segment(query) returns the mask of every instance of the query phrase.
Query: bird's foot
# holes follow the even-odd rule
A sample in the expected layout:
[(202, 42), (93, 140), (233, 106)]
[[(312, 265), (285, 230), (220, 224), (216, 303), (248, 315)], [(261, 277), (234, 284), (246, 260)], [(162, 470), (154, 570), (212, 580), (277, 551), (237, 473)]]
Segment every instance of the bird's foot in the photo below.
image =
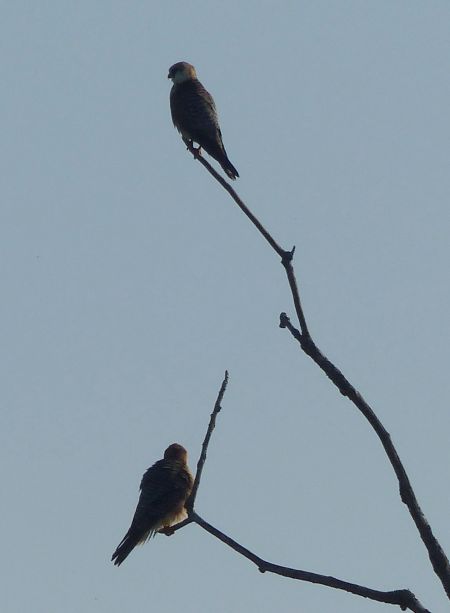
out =
[(192, 154), (197, 161), (199, 159), (198, 158), (202, 156), (202, 149), (200, 145), (198, 147), (194, 147), (194, 141), (183, 137), (183, 141), (186, 146), (186, 150), (187, 148)]
[(202, 156), (201, 155), (201, 147), (200, 145), (197, 149), (194, 145), (194, 144), (193, 140), (189, 139), (187, 139), (183, 137), (183, 139), (182, 139), (186, 146), (188, 150), (192, 152), (194, 156), (195, 160)]
[(200, 146), (197, 148), (195, 148), (192, 144), (193, 154), (195, 159), (199, 159), (197, 158), (201, 157), (201, 146)]

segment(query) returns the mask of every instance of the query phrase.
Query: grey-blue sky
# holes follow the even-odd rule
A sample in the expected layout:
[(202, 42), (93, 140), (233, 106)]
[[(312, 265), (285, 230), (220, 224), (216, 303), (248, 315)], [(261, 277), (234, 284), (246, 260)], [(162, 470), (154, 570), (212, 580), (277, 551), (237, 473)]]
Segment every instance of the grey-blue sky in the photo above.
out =
[(175, 60), (190, 60), (217, 101), (227, 151), (240, 173), (236, 188), (284, 246), (297, 245), (296, 263), (306, 314), (318, 343), (371, 402), (396, 442), (425, 511), (444, 546), (450, 552), (448, 475), (449, 457), (449, 198), (450, 86), (448, 76), (450, 6), (445, 2), (234, 2), (77, 2), (3, 3), (1, 11), (2, 166), (0, 242), (2, 372), (0, 461), (3, 487), (3, 609), (9, 613), (156, 611), (260, 611), (357, 612), (382, 610), (381, 606), (330, 590), (260, 574), (246, 562), (194, 527), (135, 551), (119, 571), (108, 560), (132, 517), (141, 474), (176, 439), (188, 447), (194, 465), (207, 421), (225, 367), (232, 376), (205, 470), (197, 508), (204, 517), (270, 560), (386, 589), (410, 586), (432, 611), (444, 611), (446, 602), (409, 517), (399, 500), (393, 473), (369, 427), (276, 325), (279, 311), (293, 312), (282, 271), (275, 257), (226, 196), (185, 150), (169, 118), (167, 69)]

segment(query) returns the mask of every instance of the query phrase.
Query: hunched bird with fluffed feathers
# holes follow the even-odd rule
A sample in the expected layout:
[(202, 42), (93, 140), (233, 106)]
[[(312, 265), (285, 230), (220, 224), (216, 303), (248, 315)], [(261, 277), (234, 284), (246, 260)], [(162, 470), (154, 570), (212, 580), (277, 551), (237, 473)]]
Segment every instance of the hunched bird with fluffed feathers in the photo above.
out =
[(116, 549), (111, 559), (117, 567), (123, 562), (136, 545), (144, 543), (159, 530), (179, 522), (186, 516), (185, 505), (192, 489), (193, 477), (187, 465), (187, 450), (177, 442), (169, 446), (165, 451), (163, 459), (159, 460), (145, 472), (140, 485), (140, 496), (130, 528)]

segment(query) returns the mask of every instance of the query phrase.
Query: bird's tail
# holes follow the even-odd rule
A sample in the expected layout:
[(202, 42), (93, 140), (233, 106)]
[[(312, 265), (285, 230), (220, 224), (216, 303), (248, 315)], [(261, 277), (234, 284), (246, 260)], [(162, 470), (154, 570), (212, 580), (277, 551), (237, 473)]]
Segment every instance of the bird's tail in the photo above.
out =
[(221, 161), (221, 165), (224, 171), (230, 179), (235, 180), (239, 175), (238, 171), (236, 169), (232, 164), (228, 158), (226, 154), (223, 160)]
[(112, 556), (111, 561), (114, 561), (114, 564), (118, 566), (122, 563), (133, 549), (137, 545), (138, 541), (135, 536), (128, 532), (123, 539), (119, 544), (116, 549)]
[(219, 142), (208, 141), (204, 141), (201, 145), (207, 153), (217, 160), (226, 174), (230, 179), (234, 180), (239, 177), (239, 173), (229, 160), (219, 134)]
[(126, 535), (119, 544), (112, 556), (111, 561), (114, 561), (114, 564), (118, 566), (122, 563), (134, 548), (136, 545), (143, 544), (156, 533), (156, 529), (150, 529), (146, 531), (138, 533), (130, 528)]
[(116, 550), (113, 554), (111, 560), (116, 566), (120, 566), (125, 559), (128, 555), (140, 542), (144, 542), (145, 538), (142, 540), (135, 534), (130, 529), (125, 535), (118, 545)]

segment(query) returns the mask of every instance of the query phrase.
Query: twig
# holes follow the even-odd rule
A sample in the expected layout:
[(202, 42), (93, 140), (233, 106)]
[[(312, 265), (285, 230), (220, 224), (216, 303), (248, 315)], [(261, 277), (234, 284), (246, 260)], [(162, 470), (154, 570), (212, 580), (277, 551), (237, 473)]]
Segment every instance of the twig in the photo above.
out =
[(408, 610), (418, 613), (430, 613), (418, 600), (412, 592), (406, 589), (390, 591), (384, 591), (376, 590), (328, 576), (278, 565), (264, 560), (201, 518), (194, 510), (191, 516), (192, 521), (237, 552), (255, 564), (262, 573), (269, 572), (289, 578), (317, 584), (341, 590), (379, 602), (400, 606), (402, 610)]
[(191, 523), (195, 523), (240, 554), (254, 563), (262, 573), (268, 572), (295, 579), (343, 590), (369, 599), (388, 604), (398, 605), (404, 610), (408, 609), (416, 613), (431, 613), (423, 607), (412, 592), (407, 589), (384, 592), (341, 580), (333, 577), (277, 565), (264, 560), (201, 518), (193, 509), (201, 478), (203, 468), (206, 460), (208, 447), (215, 425), (217, 416), (221, 409), (221, 404), (228, 382), (228, 371), (225, 371), (225, 375), (214, 406), (203, 443), (200, 456), (198, 461), (196, 475), (191, 495), (186, 504), (186, 508), (188, 515), (186, 519), (176, 525), (161, 529), (160, 533), (170, 536)]
[(171, 536), (177, 531), (194, 521), (193, 517), (194, 515), (193, 509), (207, 455), (207, 451), (211, 436), (216, 424), (216, 418), (221, 409), (221, 403), (223, 399), (229, 379), (228, 371), (226, 370), (218, 395), (213, 408), (205, 437), (203, 442), (199, 459), (197, 465), (196, 474), (191, 493), (185, 505), (187, 516), (184, 520), (172, 526), (162, 528), (158, 531), (167, 536)]
[(277, 243), (269, 233), (243, 202), (232, 187), (209, 163), (189, 142), (186, 142), (187, 147), (193, 155), (210, 173), (224, 188), (232, 197), (238, 206), (256, 227), (263, 236), (280, 257), (284, 256), (285, 252)]
[(402, 502), (406, 505), (424, 543), (434, 570), (441, 581), (448, 596), (450, 597), (450, 568), (448, 559), (440, 544), (434, 535), (430, 526), (418, 502), (408, 476), (389, 434), (373, 410), (358, 391), (350, 383), (339, 369), (325, 356), (320, 351), (311, 338), (306, 339), (291, 323), (286, 314), (282, 313), (280, 317), (280, 327), (288, 329), (292, 335), (300, 344), (304, 352), (316, 363), (339, 390), (341, 394), (347, 397), (355, 405), (368, 421), (380, 440), (397, 477), (399, 485), (399, 491)]
[(186, 146), (193, 155), (223, 187), (231, 196), (238, 206), (254, 225), (274, 250), (280, 257), (286, 272), (294, 303), (297, 316), (298, 317), (302, 332), (305, 336), (309, 337), (309, 333), (306, 321), (301, 304), (299, 293), (292, 263), (295, 247), (289, 251), (282, 248), (275, 240), (258, 219), (245, 204), (233, 188), (209, 163), (189, 142), (186, 142)]
[(444, 551), (432, 531), (431, 527), (421, 509), (403, 465), (388, 433), (370, 406), (333, 363), (324, 356), (313, 341), (308, 329), (302, 307), (298, 288), (292, 263), (295, 248), (290, 251), (285, 250), (274, 240), (270, 234), (243, 202), (228, 182), (192, 147), (188, 144), (188, 148), (194, 156), (222, 186), (228, 192), (239, 207), (280, 257), (286, 272), (296, 312), (300, 326), (300, 330), (294, 327), (285, 313), (280, 314), (280, 327), (287, 328), (299, 343), (302, 349), (324, 372), (344, 396), (348, 397), (366, 418), (374, 429), (382, 444), (398, 479), (401, 499), (407, 507), (412, 518), (426, 547), (434, 571), (439, 578), (450, 599), (450, 563)]
[(190, 496), (186, 503), (186, 509), (189, 516), (193, 509), (202, 474), (203, 468), (206, 460), (207, 450), (212, 433), (215, 427), (216, 419), (217, 415), (221, 409), (221, 403), (229, 380), (228, 371), (225, 371), (225, 375), (212, 412), (210, 416), (210, 419), (206, 434), (203, 442), (200, 456), (197, 464), (197, 468), (193, 486)]

